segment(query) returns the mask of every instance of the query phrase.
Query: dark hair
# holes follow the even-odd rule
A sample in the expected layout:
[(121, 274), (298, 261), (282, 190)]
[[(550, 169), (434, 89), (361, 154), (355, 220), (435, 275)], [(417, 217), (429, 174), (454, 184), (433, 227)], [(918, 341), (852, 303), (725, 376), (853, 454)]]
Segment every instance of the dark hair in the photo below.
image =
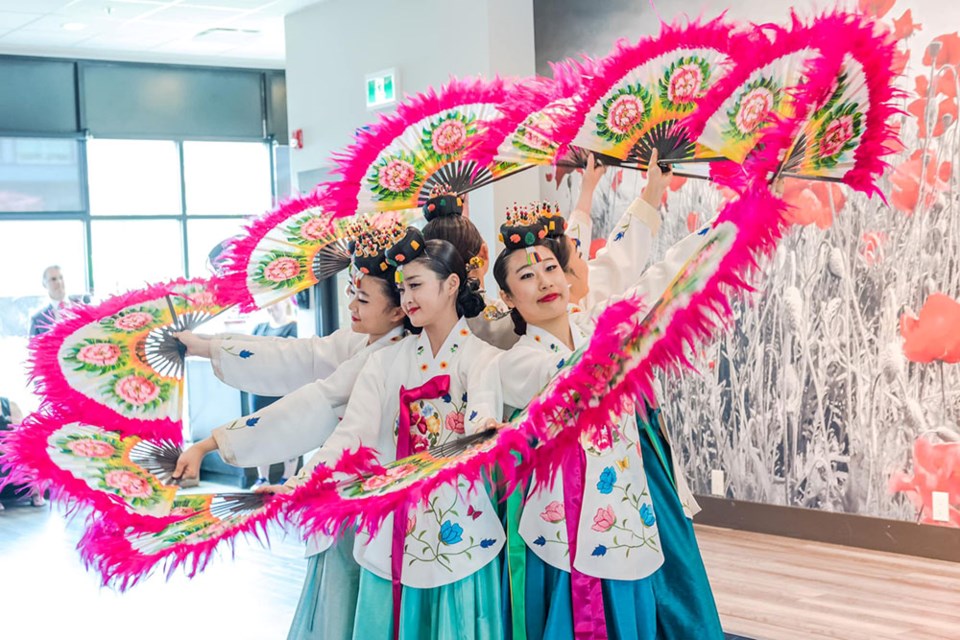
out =
[(456, 250), (462, 257), (465, 264), (480, 253), (484, 241), (479, 231), (471, 221), (461, 215), (446, 215), (435, 218), (424, 226), (422, 233), (426, 240), (443, 240), (451, 243)]
[[(394, 279), (395, 270), (391, 268), (385, 275), (375, 275), (371, 274), (367, 276), (375, 279), (380, 285), (382, 291), (388, 299), (389, 304), (393, 307), (401, 307), (401, 296), (399, 290), (395, 284)], [(404, 314), (403, 319), (403, 326), (408, 332), (412, 332), (414, 328), (408, 317)]]
[(472, 318), (480, 314), (485, 307), (485, 302), (479, 291), (479, 284), (476, 279), (467, 279), (466, 264), (462, 256), (451, 242), (439, 239), (427, 239), (424, 245), (423, 253), (413, 260), (410, 264), (418, 262), (423, 264), (441, 279), (445, 279), (454, 274), (458, 275), (460, 283), (456, 301), (456, 309), (458, 317)]
[[(511, 249), (505, 248), (498, 255), (493, 266), (493, 274), (500, 290), (512, 295), (507, 282), (508, 272), (507, 264), (510, 256), (516, 251), (525, 250), (520, 248)], [(536, 242), (533, 246), (543, 246), (554, 254), (563, 270), (566, 271), (566, 262), (569, 258), (569, 248), (564, 237), (558, 238), (546, 238)], [(514, 330), (517, 335), (525, 335), (527, 328), (526, 321), (517, 309), (513, 308), (509, 313), (514, 325)]]
[(550, 250), (557, 259), (562, 270), (566, 273), (570, 263), (570, 259), (572, 255), (572, 248), (568, 236), (562, 234), (556, 237), (548, 237), (543, 240), (542, 244)]

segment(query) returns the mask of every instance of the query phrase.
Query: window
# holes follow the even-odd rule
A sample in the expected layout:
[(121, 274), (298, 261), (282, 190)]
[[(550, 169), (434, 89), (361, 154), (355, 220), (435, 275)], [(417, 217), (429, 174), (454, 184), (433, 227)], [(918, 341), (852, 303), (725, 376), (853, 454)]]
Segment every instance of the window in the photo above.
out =
[(79, 156), (79, 141), (71, 139), (43, 138), (0, 138), (0, 212), (70, 212), (83, 210)]
[[(35, 305), (47, 297), (42, 282), (43, 271), (46, 267), (56, 264), (62, 268), (68, 294), (84, 293), (86, 281), (85, 235), (83, 220), (39, 220), (35, 221), (13, 220), (0, 223), (0, 273), (4, 274), (0, 279), (0, 297), (19, 298), (36, 298)], [(4, 316), (1, 334), (15, 335), (14, 327), (7, 324), (10, 319)]]
[(86, 253), (84, 245), (84, 221), (78, 220), (41, 220), (33, 221), (13, 220), (0, 222), (0, 273), (5, 274), (0, 280), (0, 395), (12, 398), (25, 412), (37, 409), (38, 399), (30, 390), (26, 370), (21, 364), (29, 358), (27, 346), (31, 317), (49, 303), (42, 281), (44, 269), (55, 264), (61, 267), (68, 295), (82, 294), (86, 288)]
[(90, 201), (90, 213), (94, 216), (167, 215), (180, 215), (182, 210), (179, 149), (176, 142), (167, 141), (94, 139), (87, 144), (87, 157)]
[(260, 215), (271, 208), (270, 151), (268, 146), (259, 142), (183, 142), (184, 166), (184, 177), (186, 192), (186, 211), (188, 215), (222, 215), (245, 216)]
[(184, 276), (182, 226), (178, 219), (164, 220), (92, 220), (91, 254), (93, 259), (93, 277), (96, 294), (101, 297), (127, 290), (140, 288), (149, 283), (155, 283)]
[(245, 220), (233, 218), (224, 218), (222, 219), (191, 219), (187, 221), (189, 277), (209, 277), (212, 272), (207, 265), (208, 257), (211, 251), (226, 240), (242, 234)]

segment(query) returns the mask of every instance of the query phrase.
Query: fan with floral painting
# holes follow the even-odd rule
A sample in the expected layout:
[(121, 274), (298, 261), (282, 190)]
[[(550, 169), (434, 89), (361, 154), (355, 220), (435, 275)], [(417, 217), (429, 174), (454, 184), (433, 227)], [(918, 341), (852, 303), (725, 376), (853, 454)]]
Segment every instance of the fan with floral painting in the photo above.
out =
[(750, 154), (756, 151), (766, 128), (789, 120), (794, 114), (795, 93), (812, 77), (842, 60), (830, 98), (811, 112), (775, 174), (785, 177), (848, 182), (853, 186), (872, 184), (870, 177), (877, 175), (878, 158), (887, 152), (880, 143), (890, 138), (891, 99), (894, 95), (893, 45), (877, 28), (876, 23), (860, 15), (834, 11), (805, 23), (794, 14), (789, 28), (765, 24), (764, 29), (770, 36), (770, 46), (756, 52), (752, 65), (738, 65), (701, 100), (699, 107), (677, 127), (695, 141), (705, 160), (726, 160), (744, 164), (745, 174), (752, 174)]
[[(348, 265), (351, 256), (349, 247), (352, 218), (336, 217), (322, 191), (315, 191), (308, 195), (293, 199), (250, 223), (242, 235), (232, 241), (222, 272), (221, 295), (237, 302), (244, 313), (268, 306), (304, 290), (333, 275)], [(391, 215), (405, 224), (411, 223), (416, 216), (410, 211), (400, 211)]]
[(31, 373), (44, 400), (65, 416), (81, 416), (88, 424), (101, 425), (129, 435), (181, 442), (182, 434), (184, 351), (173, 333), (195, 328), (228, 308), (221, 300), (214, 280), (195, 279), (174, 281), (111, 297), (96, 305), (75, 307), (47, 333), (37, 336), (31, 344)]
[(72, 505), (90, 506), (102, 514), (110, 512), (121, 519), (143, 515), (155, 518), (167, 516), (172, 508), (177, 487), (170, 477), (181, 448), (170, 442), (155, 442), (105, 429), (57, 415), (45, 406), (41, 411), (29, 415), (17, 429), (4, 435), (0, 463), (10, 471), (6, 483), (31, 485), (42, 492), (49, 490), (53, 499)]
[[(635, 43), (619, 42), (612, 53), (597, 61), (594, 73), (577, 96), (575, 109), (562, 119), (556, 130), (558, 144), (579, 147), (604, 157), (613, 158), (624, 166), (646, 169), (652, 150), (656, 147), (660, 161), (695, 162), (701, 154), (695, 143), (677, 129), (677, 124), (696, 109), (699, 100), (729, 72), (736, 60), (749, 59), (751, 50), (760, 40), (755, 32), (738, 29), (735, 25), (720, 18), (706, 23), (693, 22), (685, 25), (664, 25), (657, 36), (644, 38)], [(696, 168), (678, 167), (677, 175), (704, 177)]]
[(558, 142), (557, 127), (577, 109), (577, 97), (594, 73), (595, 62), (588, 57), (551, 64), (552, 78), (537, 77), (519, 82), (510, 87), (503, 102), (499, 106), (500, 115), (491, 121), (485, 132), (472, 141), (466, 157), (486, 166), (492, 161), (505, 170), (518, 166), (560, 164), (585, 166), (586, 152)]
[(138, 524), (126, 526), (109, 517), (92, 522), (78, 545), (85, 564), (99, 571), (104, 585), (111, 585), (123, 591), (150, 574), (159, 565), (165, 565), (168, 578), (180, 565), (188, 565), (188, 576), (192, 577), (206, 566), (218, 545), (233, 542), (242, 534), (265, 535), (266, 523), (276, 520), (285, 501), (282, 496), (273, 497), (269, 494), (240, 492), (212, 494), (181, 494), (174, 499), (168, 517), (151, 529)]
[(341, 180), (322, 186), (333, 203), (336, 216), (392, 210), (420, 209), (433, 192), (440, 191), (464, 194), (524, 168), (488, 162), (481, 164), (463, 157), (471, 141), (484, 132), (489, 122), (499, 116), (498, 106), (503, 102), (507, 89), (503, 80), (453, 79), (438, 91), (430, 90), (406, 99), (394, 113), (384, 116), (376, 123), (357, 131), (355, 143), (335, 157)]

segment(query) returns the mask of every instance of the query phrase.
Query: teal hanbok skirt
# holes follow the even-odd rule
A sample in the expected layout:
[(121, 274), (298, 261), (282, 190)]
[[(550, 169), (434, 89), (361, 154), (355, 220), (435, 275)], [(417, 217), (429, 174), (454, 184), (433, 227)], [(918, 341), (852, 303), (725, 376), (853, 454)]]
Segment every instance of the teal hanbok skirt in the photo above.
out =
[[(528, 640), (574, 640), (574, 635), (571, 590), (571, 575), (546, 563), (528, 549), (526, 561), (526, 589), (525, 600), (526, 632)], [(612, 640), (654, 640), (656, 633), (656, 610), (651, 578), (632, 581), (601, 580), (601, 585), (608, 638)]]
[(349, 640), (353, 637), (354, 621), (360, 578), (360, 567), (353, 558), (354, 533), (347, 533), (327, 550), (310, 557), (303, 588), (288, 636), (288, 640)]
[[(404, 587), (402, 591), (399, 640), (502, 640), (503, 636), (499, 563), (495, 559), (470, 576), (445, 586), (428, 589)], [(360, 584), (353, 638), (357, 640), (393, 640), (393, 609), (392, 582), (361, 568)]]
[[(691, 522), (684, 514), (682, 506), (672, 480), (672, 455), (669, 445), (660, 432), (660, 425), (657, 419), (658, 412), (653, 411), (649, 430), (641, 428), (641, 450), (651, 498), (655, 508), (664, 563), (651, 577), (656, 606), (657, 638), (667, 640), (723, 640), (724, 636), (715, 602)], [(637, 415), (638, 422), (643, 425), (642, 417)]]

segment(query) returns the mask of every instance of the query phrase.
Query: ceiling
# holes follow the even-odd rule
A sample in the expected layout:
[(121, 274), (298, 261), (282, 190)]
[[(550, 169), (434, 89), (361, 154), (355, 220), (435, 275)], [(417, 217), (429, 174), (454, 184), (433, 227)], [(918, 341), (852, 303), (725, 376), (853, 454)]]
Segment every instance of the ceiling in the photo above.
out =
[(282, 67), (284, 60), (284, 16), (308, 5), (315, 4), (319, 0), (0, 0), (0, 54), (8, 54), (242, 66)]

